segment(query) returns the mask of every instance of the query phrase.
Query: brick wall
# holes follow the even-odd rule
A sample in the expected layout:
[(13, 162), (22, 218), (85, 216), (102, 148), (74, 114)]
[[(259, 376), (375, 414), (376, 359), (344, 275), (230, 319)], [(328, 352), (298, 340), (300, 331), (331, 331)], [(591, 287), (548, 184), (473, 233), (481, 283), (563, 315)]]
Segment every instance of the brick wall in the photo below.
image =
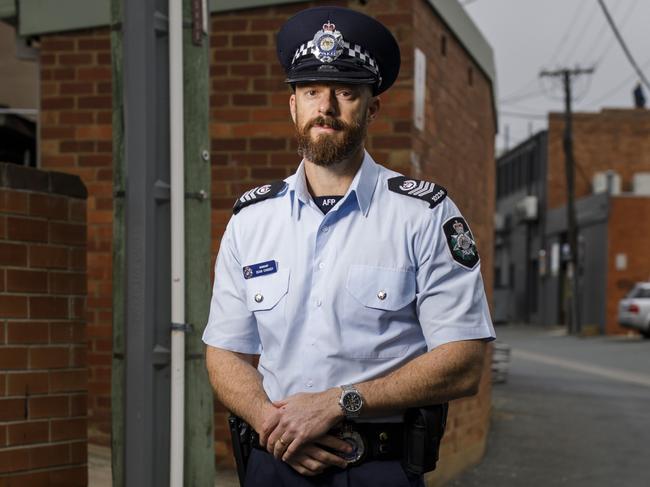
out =
[[(620, 196), (611, 198), (608, 225), (608, 242), (607, 285), (606, 327), (605, 332), (609, 334), (620, 333), (626, 333), (630, 330), (622, 327), (617, 323), (618, 303), (633, 286), (636, 282), (650, 280), (650, 224), (647, 219), (650, 214), (650, 197)], [(627, 267), (623, 270), (616, 270), (616, 254), (625, 254), (627, 259)]]
[(50, 173), (7, 164), (0, 164), (0, 485), (46, 485), (85, 486), (87, 475), (86, 415), (87, 375), (84, 313), (86, 288), (85, 236), (86, 214), (85, 189), (77, 177), (64, 174)]
[[(650, 110), (636, 109), (605, 109), (598, 113), (576, 113), (573, 120), (574, 142), (574, 153), (576, 161), (575, 189), (577, 198), (590, 194), (593, 175), (597, 172), (611, 169), (619, 173), (622, 179), (622, 191), (631, 191), (632, 175), (637, 172), (650, 171)], [(559, 114), (551, 114), (549, 118), (548, 179), (548, 208), (557, 208), (566, 204), (566, 184), (562, 140), (564, 128), (563, 116)]]
[(110, 436), (110, 391), (112, 310), (112, 133), (111, 126), (112, 114), (110, 41), (108, 29), (43, 36), (41, 50), (41, 162), (43, 168), (63, 171), (80, 176), (88, 189), (87, 242), (88, 294), (86, 315), (87, 319), (88, 361), (88, 401), (89, 435), (92, 442), (108, 444)]

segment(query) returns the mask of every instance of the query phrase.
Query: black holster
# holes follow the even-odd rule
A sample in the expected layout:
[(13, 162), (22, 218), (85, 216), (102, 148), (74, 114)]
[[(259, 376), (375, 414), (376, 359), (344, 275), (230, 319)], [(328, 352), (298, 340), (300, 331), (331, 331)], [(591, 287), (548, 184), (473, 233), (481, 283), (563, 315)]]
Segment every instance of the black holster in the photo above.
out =
[(237, 416), (230, 414), (228, 418), (229, 427), (231, 434), (232, 444), (240, 486), (243, 487), (244, 485), (248, 461), (251, 453), (254, 437), (256, 434), (252, 428), (247, 423)]
[(448, 403), (420, 408), (411, 408), (405, 413), (404, 432), (404, 452), (402, 460), (402, 465), (407, 472), (417, 475), (422, 475), (427, 472), (435, 470), (437, 461), (439, 457), (439, 448), (445, 430), (448, 408)]

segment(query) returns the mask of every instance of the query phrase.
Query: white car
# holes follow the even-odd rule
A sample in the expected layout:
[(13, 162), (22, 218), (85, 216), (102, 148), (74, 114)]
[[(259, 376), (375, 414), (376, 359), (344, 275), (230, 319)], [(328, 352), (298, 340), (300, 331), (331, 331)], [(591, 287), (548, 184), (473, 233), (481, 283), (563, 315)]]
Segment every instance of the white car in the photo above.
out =
[(645, 338), (650, 338), (650, 282), (641, 282), (636, 284), (632, 290), (619, 303), (618, 320), (620, 325), (640, 331)]

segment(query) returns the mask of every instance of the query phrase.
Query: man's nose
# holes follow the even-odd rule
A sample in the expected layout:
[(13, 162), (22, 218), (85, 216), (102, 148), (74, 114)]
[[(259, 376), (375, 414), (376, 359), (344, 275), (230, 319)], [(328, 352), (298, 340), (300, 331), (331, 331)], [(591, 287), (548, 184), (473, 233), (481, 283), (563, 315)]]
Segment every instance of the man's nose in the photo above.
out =
[(330, 92), (323, 95), (319, 105), (319, 114), (333, 116), (337, 114), (338, 108), (335, 92)]

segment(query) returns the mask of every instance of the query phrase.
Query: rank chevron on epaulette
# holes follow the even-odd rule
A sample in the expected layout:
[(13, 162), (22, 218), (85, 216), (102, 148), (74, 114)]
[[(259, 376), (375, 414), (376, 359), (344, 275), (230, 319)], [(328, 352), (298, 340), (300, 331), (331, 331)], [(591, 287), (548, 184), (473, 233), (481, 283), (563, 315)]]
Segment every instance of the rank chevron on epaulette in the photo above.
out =
[(446, 189), (434, 183), (426, 181), (411, 179), (404, 176), (399, 176), (388, 179), (388, 189), (396, 193), (415, 198), (420, 199), (429, 203), (431, 209), (444, 200), (447, 195)]
[(288, 184), (284, 181), (277, 181), (254, 188), (246, 192), (237, 199), (233, 208), (233, 213), (236, 214), (243, 208), (276, 196), (282, 192)]

